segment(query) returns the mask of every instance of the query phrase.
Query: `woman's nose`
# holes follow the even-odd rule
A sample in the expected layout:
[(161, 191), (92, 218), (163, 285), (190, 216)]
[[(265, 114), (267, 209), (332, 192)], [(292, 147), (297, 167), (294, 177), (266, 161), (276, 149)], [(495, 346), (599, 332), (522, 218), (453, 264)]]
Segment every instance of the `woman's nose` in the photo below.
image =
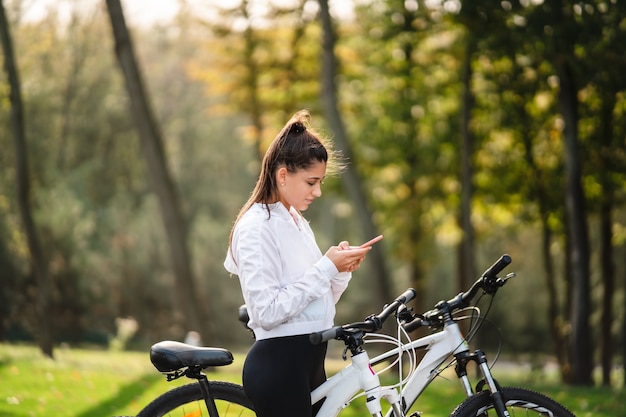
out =
[(322, 195), (321, 186), (319, 183), (314, 187), (313, 194), (316, 198), (321, 196)]

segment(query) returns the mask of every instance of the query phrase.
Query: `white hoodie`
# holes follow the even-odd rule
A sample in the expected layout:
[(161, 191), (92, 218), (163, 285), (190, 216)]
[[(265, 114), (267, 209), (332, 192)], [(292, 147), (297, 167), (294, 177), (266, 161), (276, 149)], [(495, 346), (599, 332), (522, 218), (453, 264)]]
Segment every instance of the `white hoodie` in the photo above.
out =
[(332, 261), (321, 253), (309, 224), (295, 209), (287, 210), (281, 202), (270, 204), (270, 214), (263, 204), (255, 203), (244, 215), (235, 226), (232, 243), (224, 263), (226, 270), (233, 274), (238, 275), (250, 319), (248, 325), (254, 332), (257, 340), (278, 337), (305, 334), (332, 328), (335, 314), (335, 305), (346, 288), (351, 277), (351, 273), (339, 273)]

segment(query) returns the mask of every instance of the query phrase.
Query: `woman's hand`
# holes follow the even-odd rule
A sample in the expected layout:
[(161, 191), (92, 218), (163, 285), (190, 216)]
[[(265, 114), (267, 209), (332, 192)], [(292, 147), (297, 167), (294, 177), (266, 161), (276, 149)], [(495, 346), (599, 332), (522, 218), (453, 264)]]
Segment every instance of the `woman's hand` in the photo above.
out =
[(339, 272), (352, 272), (359, 268), (365, 258), (368, 251), (371, 250), (371, 246), (362, 248), (360, 247), (351, 247), (347, 241), (343, 241), (339, 243), (339, 245), (330, 247), (325, 255), (335, 264)]

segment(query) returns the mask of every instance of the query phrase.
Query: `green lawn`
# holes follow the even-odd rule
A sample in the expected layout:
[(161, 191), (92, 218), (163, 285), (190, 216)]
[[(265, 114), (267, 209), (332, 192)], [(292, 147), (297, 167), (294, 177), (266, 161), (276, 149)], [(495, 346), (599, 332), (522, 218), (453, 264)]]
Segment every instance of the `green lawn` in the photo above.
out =
[[(54, 360), (43, 358), (36, 347), (0, 344), (0, 416), (15, 417), (59, 416), (70, 417), (103, 417), (119, 415), (134, 415), (153, 398), (179, 384), (188, 383), (184, 379), (168, 383), (151, 365), (147, 353), (126, 352), (118, 353), (106, 351), (74, 349), (56, 349)], [(588, 388), (575, 388), (563, 387), (550, 380), (541, 379), (533, 375), (508, 372), (503, 375), (498, 374), (497, 365), (494, 372), (503, 385), (514, 385), (532, 388), (556, 399), (566, 405), (579, 417), (607, 417), (626, 416), (626, 393), (624, 389)], [(423, 412), (422, 416), (444, 416), (463, 398), (458, 381), (441, 379), (430, 386), (414, 408)], [(235, 365), (220, 369), (220, 374), (210, 374), (211, 378), (240, 382), (240, 369), (244, 357), (236, 354)], [(361, 400), (350, 409), (349, 416), (366, 416), (367, 412)]]

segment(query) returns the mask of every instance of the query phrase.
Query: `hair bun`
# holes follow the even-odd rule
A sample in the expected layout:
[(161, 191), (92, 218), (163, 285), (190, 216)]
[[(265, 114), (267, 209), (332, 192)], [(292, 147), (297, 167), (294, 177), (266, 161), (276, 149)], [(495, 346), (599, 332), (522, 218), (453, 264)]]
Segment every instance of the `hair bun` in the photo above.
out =
[(305, 131), (306, 129), (305, 125), (300, 121), (296, 121), (290, 126), (289, 131), (289, 133), (292, 134), (299, 134)]

